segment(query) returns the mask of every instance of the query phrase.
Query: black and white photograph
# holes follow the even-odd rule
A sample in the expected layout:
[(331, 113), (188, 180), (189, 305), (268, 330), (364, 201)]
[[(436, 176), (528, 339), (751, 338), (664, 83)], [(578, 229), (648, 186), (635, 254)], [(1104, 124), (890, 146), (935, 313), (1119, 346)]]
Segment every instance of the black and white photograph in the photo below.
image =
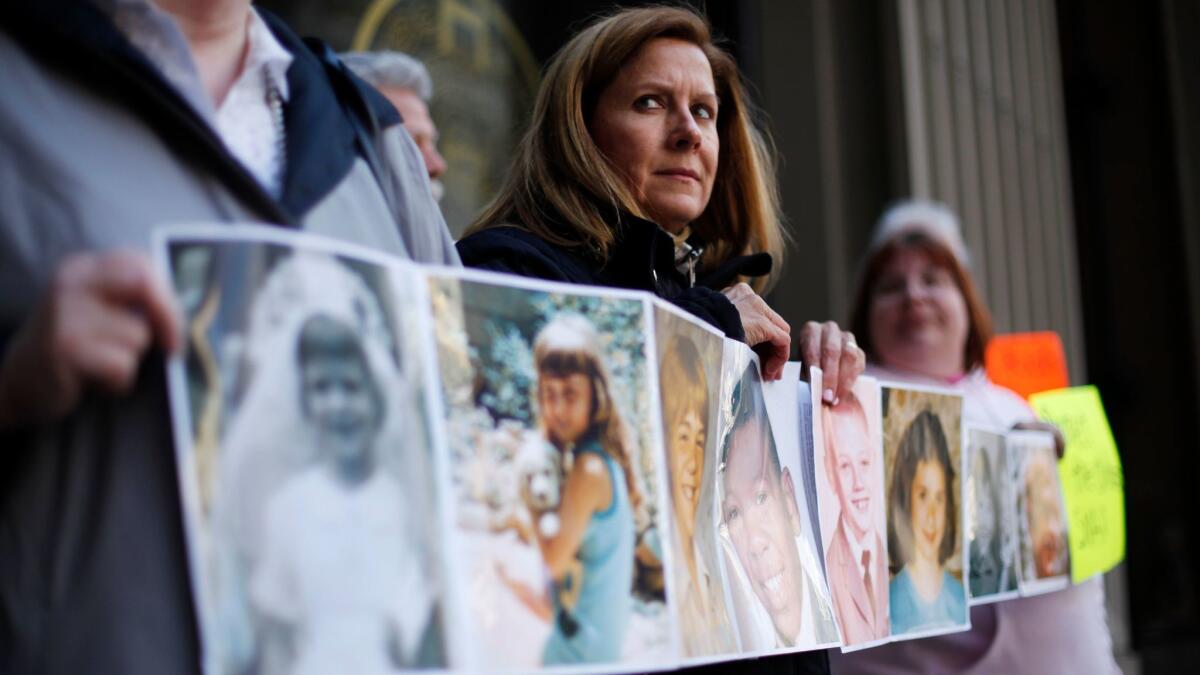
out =
[(1016, 476), (1010, 463), (1004, 434), (993, 430), (968, 427), (968, 469), (966, 483), (966, 521), (969, 557), (969, 578), (968, 591), (971, 604), (982, 604), (1016, 597), (1018, 589), (1018, 530), (1017, 525)]
[(400, 669), (447, 666), (442, 627), (443, 607), (435, 462), (429, 426), (423, 351), (416, 316), (417, 279), (408, 268), (312, 237), (248, 226), (170, 230), (160, 249), (185, 318), (186, 342), (181, 355), (169, 363), (172, 411), (177, 437), (178, 461), (206, 670), (212, 673), (393, 673)]

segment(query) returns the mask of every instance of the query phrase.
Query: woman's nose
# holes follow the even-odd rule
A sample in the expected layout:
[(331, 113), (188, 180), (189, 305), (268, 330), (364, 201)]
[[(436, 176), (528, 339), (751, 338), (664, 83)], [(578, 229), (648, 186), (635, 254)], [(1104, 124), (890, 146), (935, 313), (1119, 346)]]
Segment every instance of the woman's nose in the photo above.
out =
[(694, 116), (690, 111), (683, 111), (676, 116), (676, 122), (671, 134), (670, 143), (674, 149), (682, 151), (698, 149), (701, 144), (702, 134)]

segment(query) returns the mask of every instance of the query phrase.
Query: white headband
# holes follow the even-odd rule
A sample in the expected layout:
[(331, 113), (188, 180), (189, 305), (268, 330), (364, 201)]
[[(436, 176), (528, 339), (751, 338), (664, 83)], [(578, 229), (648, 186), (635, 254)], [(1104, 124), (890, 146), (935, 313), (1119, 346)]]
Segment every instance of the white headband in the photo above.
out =
[(877, 225), (868, 250), (868, 257), (897, 238), (906, 234), (919, 233), (926, 235), (947, 248), (964, 267), (969, 267), (970, 256), (962, 236), (958, 219), (946, 205), (935, 201), (920, 199), (912, 199), (895, 203), (884, 212)]

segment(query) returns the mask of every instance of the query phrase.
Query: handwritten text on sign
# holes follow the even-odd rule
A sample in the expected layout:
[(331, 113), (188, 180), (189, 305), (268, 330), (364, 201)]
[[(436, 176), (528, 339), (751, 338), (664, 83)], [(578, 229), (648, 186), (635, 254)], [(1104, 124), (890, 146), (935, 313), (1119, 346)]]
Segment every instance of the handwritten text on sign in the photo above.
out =
[(1066, 451), (1059, 468), (1068, 513), (1073, 582), (1077, 582), (1110, 569), (1123, 559), (1125, 551), (1125, 530), (1123, 476), (1118, 452), (1097, 390), (1093, 385), (1055, 390), (1033, 395), (1030, 400), (1038, 416), (1059, 426), (1066, 440)]

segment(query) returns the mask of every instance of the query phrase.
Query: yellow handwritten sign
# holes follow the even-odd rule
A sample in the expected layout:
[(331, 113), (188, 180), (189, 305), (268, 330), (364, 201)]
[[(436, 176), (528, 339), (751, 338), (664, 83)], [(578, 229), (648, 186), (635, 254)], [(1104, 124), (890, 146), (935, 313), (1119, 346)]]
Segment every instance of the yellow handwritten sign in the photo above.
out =
[(1066, 452), (1059, 464), (1059, 471), (1068, 513), (1070, 551), (1072, 560), (1072, 580), (1078, 582), (1110, 569), (1122, 560), (1125, 554), (1125, 523), (1123, 477), (1119, 455), (1097, 389), (1091, 385), (1050, 391), (1033, 395), (1029, 401), (1040, 418), (1055, 424), (1061, 429), (1066, 441)]

